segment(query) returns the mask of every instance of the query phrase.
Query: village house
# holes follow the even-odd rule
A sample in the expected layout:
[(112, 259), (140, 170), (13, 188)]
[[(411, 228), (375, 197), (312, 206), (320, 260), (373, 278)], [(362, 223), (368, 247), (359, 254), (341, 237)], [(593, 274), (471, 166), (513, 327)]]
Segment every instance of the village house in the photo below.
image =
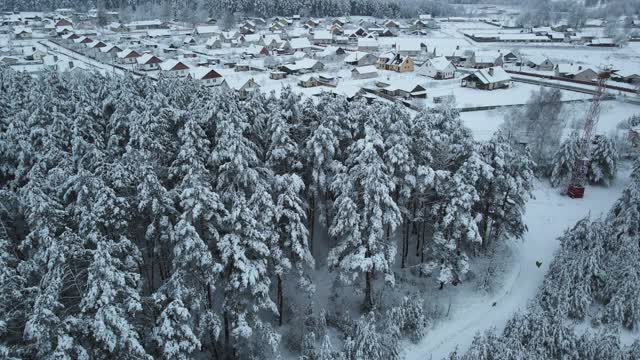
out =
[(511, 76), (501, 67), (492, 67), (488, 68), (483, 68), (478, 70), (473, 73), (466, 76), (461, 80), (461, 86), (464, 87), (474, 88), (488, 90), (507, 88), (511, 86)]
[(592, 39), (588, 44), (588, 46), (597, 47), (615, 47), (616, 45), (614, 39), (610, 38), (595, 38), (597, 39)]
[(201, 26), (196, 26), (195, 30), (193, 31), (193, 35), (201, 38), (208, 37), (220, 34), (221, 32), (219, 27), (214, 25), (203, 25)]
[(317, 77), (318, 76), (310, 75), (303, 75), (298, 78), (298, 85), (301, 87), (305, 88), (316, 87), (321, 85)]
[(389, 28), (399, 29), (401, 25), (397, 21), (390, 19), (383, 22), (384, 27)]
[(626, 69), (628, 70), (619, 70), (613, 73), (611, 78), (615, 81), (624, 82), (632, 84), (640, 84), (640, 71), (634, 71), (630, 70)]
[(136, 59), (141, 56), (140, 54), (133, 50), (129, 49), (126, 49), (116, 54), (119, 62), (123, 64), (134, 64), (136, 63)]
[(233, 79), (229, 79), (225, 78), (222, 82), (220, 86), (225, 89), (229, 90), (233, 90), (237, 92), (240, 99), (245, 99), (254, 91), (260, 88), (260, 85), (256, 83), (253, 78), (245, 79), (247, 78)]
[(280, 70), (285, 72), (288, 74), (297, 74), (320, 71), (325, 68), (322, 62), (312, 59), (306, 58), (301, 60), (296, 61), (292, 64), (288, 64), (280, 66)]
[(276, 49), (282, 45), (283, 41), (278, 34), (264, 34), (259, 41), (258, 44), (266, 47), (270, 50), (272, 50)]
[(206, 67), (196, 67), (189, 70), (189, 74), (188, 77), (201, 82), (206, 86), (216, 86), (221, 84), (223, 80), (223, 76), (214, 70), (210, 68)]
[(222, 48), (222, 42), (219, 37), (211, 37), (209, 38), (208, 38), (205, 44), (205, 47), (208, 49), (218, 49)]
[(100, 51), (100, 49), (105, 47), (108, 45), (104, 42), (97, 40), (92, 41), (92, 42), (85, 44), (87, 48), (93, 55), (97, 55)]
[(308, 38), (294, 38), (286, 41), (280, 49), (282, 51), (288, 53), (292, 53), (300, 51), (306, 54), (311, 54), (312, 50), (312, 46)]
[(60, 19), (55, 22), (54, 26), (56, 29), (61, 28), (67, 28), (65, 29), (73, 28), (73, 24), (70, 20), (63, 18), (64, 19)]
[(313, 42), (315, 45), (330, 44), (333, 40), (333, 35), (330, 31), (324, 30), (315, 30), (313, 36)]
[(399, 72), (410, 72), (414, 71), (414, 62), (412, 58), (408, 56), (401, 56), (392, 52), (383, 54), (379, 57), (376, 63), (377, 68), (380, 69)]
[(351, 75), (353, 79), (363, 79), (376, 78), (378, 75), (377, 69), (375, 65), (368, 65), (366, 66), (360, 66), (355, 68), (351, 71)]
[(262, 39), (261, 35), (257, 34), (248, 34), (244, 35), (241, 35), (238, 40), (239, 40), (242, 45), (247, 46), (253, 44), (258, 44), (261, 40)]
[(151, 53), (143, 53), (140, 57), (136, 58), (137, 68), (138, 70), (147, 71), (155, 70), (159, 69), (159, 64), (162, 63), (162, 60)]
[(399, 79), (391, 82), (381, 81), (376, 82), (377, 85), (383, 87), (379, 90), (382, 94), (393, 97), (398, 97), (408, 99), (415, 98), (422, 99), (427, 98), (427, 92), (425, 87), (419, 83), (415, 81), (407, 79)]
[(153, 39), (166, 38), (170, 38), (173, 34), (171, 30), (169, 29), (149, 29), (151, 30), (146, 30), (146, 37), (149, 38)]
[(84, 48), (87, 46), (85, 45), (94, 41), (90, 38), (85, 36), (81, 36), (73, 40), (74, 46), (76, 48)]
[(358, 38), (357, 41), (357, 50), (360, 51), (368, 52), (377, 51), (379, 47), (377, 40), (374, 38)]
[(124, 25), (130, 31), (148, 30), (165, 28), (167, 27), (158, 19), (153, 20), (134, 21)]
[(183, 39), (182, 43), (185, 45), (196, 45), (197, 43), (195, 39), (191, 36), (187, 36)]
[(467, 59), (467, 67), (472, 67), (478, 69), (491, 67), (498, 66), (502, 66), (504, 62), (503, 58), (501, 53), (496, 51), (475, 51), (471, 57)]
[(403, 38), (397, 40), (394, 45), (395, 52), (402, 56), (410, 56), (415, 57), (420, 55), (424, 48), (426, 51), (426, 46), (420, 40), (411, 38)]
[(270, 53), (268, 49), (266, 47), (258, 45), (252, 45), (248, 47), (243, 51), (243, 57), (246, 58), (254, 58), (268, 56)]
[(344, 62), (350, 65), (357, 66), (374, 65), (378, 59), (375, 55), (365, 52), (357, 51), (351, 53), (345, 57)]
[(418, 73), (422, 75), (430, 77), (437, 80), (450, 79), (454, 78), (456, 68), (451, 61), (447, 60), (444, 56), (429, 59), (418, 69)]
[(582, 65), (566, 64), (557, 64), (554, 69), (554, 73), (556, 77), (566, 78), (581, 81), (592, 81), (597, 78), (598, 72), (588, 67)]
[(527, 57), (524, 64), (536, 70), (546, 71), (550, 71), (554, 70), (555, 64), (548, 58), (538, 55), (532, 55)]
[(15, 27), (13, 33), (15, 39), (28, 39), (32, 37), (33, 31), (30, 27)]
[(117, 58), (117, 53), (123, 50), (120, 49), (120, 48), (113, 44), (107, 44), (107, 46), (100, 48), (101, 55), (107, 58), (112, 60), (116, 58)]
[(341, 56), (346, 54), (346, 52), (343, 47), (333, 46), (327, 46), (321, 51), (314, 54), (315, 57), (324, 58), (324, 57)]
[(270, 73), (270, 79), (275, 80), (280, 80), (286, 78), (287, 74), (286, 72), (280, 71), (273, 71), (271, 72)]
[(180, 61), (175, 59), (170, 59), (160, 63), (159, 67), (162, 72), (168, 77), (186, 77), (189, 73), (190, 69), (187, 65)]
[(520, 60), (520, 56), (517, 56), (519, 55), (512, 51), (503, 55), (503, 62), (511, 64), (512, 63), (516, 63)]

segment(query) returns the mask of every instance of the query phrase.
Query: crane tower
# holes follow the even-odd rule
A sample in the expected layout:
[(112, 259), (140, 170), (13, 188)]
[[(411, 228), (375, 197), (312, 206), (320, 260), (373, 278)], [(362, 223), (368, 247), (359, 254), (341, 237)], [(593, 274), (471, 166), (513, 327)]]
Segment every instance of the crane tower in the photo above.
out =
[(592, 101), (586, 116), (584, 127), (579, 142), (578, 158), (574, 166), (572, 177), (567, 193), (572, 198), (583, 198), (587, 179), (588, 168), (590, 163), (591, 148), (593, 133), (599, 120), (601, 100), (604, 98), (606, 90), (606, 83), (610, 76), (610, 70), (606, 68), (598, 74), (596, 92), (594, 93)]

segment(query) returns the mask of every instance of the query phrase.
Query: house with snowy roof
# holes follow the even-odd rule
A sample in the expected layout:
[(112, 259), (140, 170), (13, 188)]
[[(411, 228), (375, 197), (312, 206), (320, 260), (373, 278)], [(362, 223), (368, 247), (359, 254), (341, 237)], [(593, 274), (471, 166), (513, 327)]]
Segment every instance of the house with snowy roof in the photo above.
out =
[(326, 30), (315, 30), (313, 34), (313, 42), (315, 45), (330, 44), (333, 40), (333, 35), (330, 31)]
[(366, 38), (358, 38), (357, 43), (357, 50), (366, 52), (377, 51), (379, 47), (379, 45), (377, 39), (373, 38), (368, 38), (364, 37)]
[(464, 77), (461, 81), (461, 86), (464, 87), (481, 89), (486, 90), (492, 90), (496, 89), (507, 88), (511, 86), (511, 76), (501, 67), (492, 67), (488, 68), (477, 69), (475, 72)]
[(312, 59), (306, 58), (305, 59), (297, 60), (292, 64), (288, 64), (280, 66), (280, 70), (285, 72), (288, 74), (298, 74), (312, 72), (320, 71), (325, 68), (322, 62)]
[(538, 70), (547, 71), (552, 71), (556, 65), (550, 59), (541, 55), (535, 54), (526, 57), (525, 64), (531, 68)]
[(380, 69), (398, 72), (410, 72), (414, 71), (415, 65), (413, 59), (409, 56), (402, 56), (393, 52), (388, 52), (379, 56), (376, 63), (377, 68)]
[(168, 77), (186, 77), (189, 73), (190, 67), (184, 63), (176, 59), (170, 59), (160, 63), (159, 66), (160, 70)]
[(143, 53), (140, 57), (136, 58), (137, 69), (145, 71), (157, 70), (159, 68), (159, 64), (163, 61), (152, 53)]
[(437, 80), (450, 79), (454, 78), (456, 68), (454, 64), (443, 56), (429, 59), (416, 71), (421, 75), (423, 75)]
[(374, 78), (378, 76), (378, 74), (377, 69), (375, 65), (369, 65), (365, 66), (360, 66), (355, 68), (351, 71), (351, 75), (353, 79), (365, 79)]
[(283, 44), (280, 50), (286, 52), (299, 52), (297, 51), (303, 52), (307, 54), (310, 54), (312, 50), (312, 45), (308, 38), (303, 37), (301, 38), (294, 38), (287, 41)]
[(135, 64), (136, 62), (136, 58), (140, 57), (141, 55), (137, 52), (133, 50), (129, 49), (126, 49), (116, 54), (118, 55), (117, 56), (118, 62), (125, 64)]
[(374, 55), (367, 52), (357, 51), (349, 54), (345, 57), (344, 62), (350, 65), (357, 66), (374, 65), (378, 58)]
[(217, 37), (212, 37), (208, 38), (205, 44), (206, 48), (209, 49), (218, 49), (222, 48), (222, 42), (220, 38), (216, 36)]
[(189, 70), (188, 77), (201, 82), (206, 86), (217, 86), (221, 84), (224, 79), (222, 75), (214, 70), (208, 67), (196, 67)]
[(410, 56), (414, 57), (419, 56), (422, 52), (427, 50), (427, 46), (423, 42), (418, 39), (412, 38), (400, 38), (396, 40), (394, 45), (394, 49), (396, 53), (402, 56)]
[(221, 32), (220, 28), (218, 26), (214, 25), (203, 25), (199, 26), (196, 26), (195, 30), (193, 31), (193, 35), (199, 37), (203, 38), (204, 37), (208, 37), (220, 34)]

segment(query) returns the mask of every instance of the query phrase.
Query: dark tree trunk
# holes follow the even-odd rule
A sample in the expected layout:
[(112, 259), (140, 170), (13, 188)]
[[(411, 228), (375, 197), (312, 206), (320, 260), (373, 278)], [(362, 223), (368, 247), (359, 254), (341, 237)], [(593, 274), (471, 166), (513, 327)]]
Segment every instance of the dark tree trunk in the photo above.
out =
[(366, 281), (365, 286), (365, 301), (364, 306), (366, 310), (370, 310), (374, 308), (373, 285), (373, 271), (367, 271), (365, 277)]
[(280, 275), (277, 275), (277, 303), (279, 315), (278, 321), (280, 327), (283, 325), (284, 300), (283, 291), (283, 286), (282, 275), (278, 274)]

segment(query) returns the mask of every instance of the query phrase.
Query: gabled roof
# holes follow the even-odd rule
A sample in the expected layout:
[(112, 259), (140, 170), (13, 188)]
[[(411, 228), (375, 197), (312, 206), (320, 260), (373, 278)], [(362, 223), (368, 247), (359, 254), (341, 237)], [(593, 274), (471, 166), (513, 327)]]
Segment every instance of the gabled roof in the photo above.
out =
[(197, 67), (190, 69), (189, 73), (192, 78), (199, 80), (201, 80), (205, 78), (222, 78), (222, 75), (217, 72), (213, 69), (206, 67)]
[(366, 52), (358, 51), (350, 53), (346, 58), (345, 56), (344, 62), (349, 63), (356, 62), (368, 56), (372, 56), (372, 55)]
[(331, 32), (326, 30), (318, 30), (314, 32), (314, 40), (332, 40), (333, 36)]
[(439, 71), (443, 71), (448, 67), (453, 64), (443, 56), (438, 57), (427, 60), (427, 62), (423, 65), (426, 66), (430, 66), (436, 70)]
[(135, 57), (139, 57), (140, 55), (140, 54), (133, 50), (129, 49), (126, 49), (122, 51), (117, 53), (117, 57), (120, 58)]
[(214, 25), (210, 25), (206, 26), (196, 26), (195, 31), (196, 33), (201, 35), (212, 34), (216, 34), (221, 32), (219, 27)]
[(308, 38), (294, 38), (289, 41), (289, 43), (292, 49), (300, 49), (311, 48), (311, 44)]
[(403, 51), (420, 52), (422, 49), (422, 44), (420, 40), (419, 39), (409, 38), (401, 38), (396, 40), (395, 47), (395, 51), (398, 52)]
[(366, 66), (363, 66), (354, 68), (351, 72), (355, 72), (359, 74), (366, 74), (377, 73), (377, 68), (374, 66), (376, 65), (370, 65)]
[(100, 48), (100, 51), (104, 53), (110, 52), (111, 51), (115, 49), (116, 51), (120, 52), (121, 50), (120, 48), (113, 44), (108, 44), (104, 47)]
[[(169, 71), (173, 70), (177, 67), (184, 67), (185, 69), (189, 69), (189, 67), (185, 64), (178, 60), (174, 59), (170, 59), (160, 63), (160, 69), (164, 71)], [(176, 69), (179, 70), (184, 70), (182, 69)]]
[(378, 43), (376, 39), (374, 38), (358, 38), (358, 47), (373, 47), (377, 48), (378, 47)]
[(143, 54), (139, 57), (136, 60), (138, 64), (142, 65), (150, 63), (159, 63), (162, 61), (153, 54), (149, 53), (144, 53), (146, 54)]
[[(488, 84), (506, 81), (511, 81), (511, 76), (501, 67), (493, 67), (491, 68), (487, 68), (478, 70), (471, 75), (473, 75), (484, 84)], [(493, 74), (490, 72), (493, 71)]]

